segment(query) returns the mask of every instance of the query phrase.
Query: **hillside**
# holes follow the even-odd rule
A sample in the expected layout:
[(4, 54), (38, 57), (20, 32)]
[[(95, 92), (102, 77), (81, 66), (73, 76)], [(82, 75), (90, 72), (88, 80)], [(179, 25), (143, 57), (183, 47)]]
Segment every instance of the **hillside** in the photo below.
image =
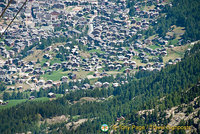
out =
[(158, 26), (157, 24), (154, 28), (158, 30), (156, 32), (163, 36), (169, 31), (172, 31), (173, 33), (173, 29), (171, 26), (175, 25), (179, 27), (185, 27), (183, 28), (187, 31), (183, 34), (183, 40), (184, 38), (185, 42), (189, 40), (192, 41), (199, 40), (200, 38), (199, 34), (198, 34), (200, 30), (199, 25), (200, 20), (199, 15), (200, 10), (199, 8), (200, 4), (198, 0), (192, 0), (194, 1), (186, 0), (173, 0), (171, 3), (171, 5), (167, 6), (163, 11), (166, 15), (158, 20)]
[[(24, 2), (20, 0), (0, 0), (1, 21), (0, 26), (0, 31), (5, 33), (0, 40), (0, 134), (28, 133), (35, 134), (103, 134), (107, 133), (114, 134), (152, 133), (163, 134), (195, 134), (200, 133), (200, 33), (200, 4), (199, 0), (83, 0), (31, 0)], [(12, 22), (11, 20), (19, 8), (18, 16)], [(7, 27), (10, 20), (12, 24)], [(20, 8), (23, 3), (25, 7)]]
[[(151, 109), (157, 108), (162, 114), (161, 115), (159, 124), (165, 124), (171, 121), (162, 118), (165, 114), (164, 110), (173, 108), (174, 106), (183, 105), (183, 103), (189, 104), (195, 98), (199, 96), (199, 86), (195, 87), (200, 77), (200, 61), (200, 45), (196, 43), (191, 51), (193, 53), (187, 53), (182, 61), (175, 65), (171, 65), (165, 68), (160, 72), (138, 79), (140, 80), (135, 79), (130, 83), (117, 88), (112, 91), (111, 89), (97, 89), (93, 91), (78, 91), (67, 94), (63, 97), (56, 100), (43, 102), (26, 102), (11, 108), (0, 111), (1, 117), (1, 133), (8, 133), (30, 131), (39, 133), (45, 130), (51, 132), (56, 132), (58, 130), (64, 133), (100, 133), (100, 124), (103, 123), (112, 124), (116, 121), (116, 117), (125, 116), (128, 122), (141, 125), (150, 124), (160, 119), (156, 117), (153, 121), (151, 116), (147, 118), (143, 117), (137, 117), (136, 114), (138, 110)], [(37, 126), (37, 122), (46, 118), (57, 116), (66, 114), (71, 119), (66, 122), (51, 126), (48, 130), (44, 129), (49, 125), (45, 123), (38, 128)], [(64, 127), (67, 122), (75, 121), (86, 118), (94, 120), (88, 120), (74, 130), (68, 130)], [(112, 97), (107, 99), (103, 99), (101, 101), (88, 102), (90, 101), (74, 103), (82, 98), (80, 97), (107, 97), (111, 95), (115, 95)], [(195, 103), (195, 105), (190, 105), (196, 107), (192, 112), (197, 111), (200, 103)], [(164, 101), (157, 101), (164, 97)], [(200, 102), (198, 98), (196, 102)], [(152, 115), (160, 115), (155, 113)], [(173, 122), (174, 118), (172, 118), (171, 122)], [(188, 88), (192, 88), (189, 91)], [(74, 118), (76, 116), (79, 118)]]

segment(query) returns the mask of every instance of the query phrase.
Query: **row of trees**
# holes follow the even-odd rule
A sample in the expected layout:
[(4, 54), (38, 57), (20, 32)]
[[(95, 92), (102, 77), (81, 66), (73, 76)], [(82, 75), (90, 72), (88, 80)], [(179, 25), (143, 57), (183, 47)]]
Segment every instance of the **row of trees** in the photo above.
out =
[(15, 99), (25, 99), (29, 98), (29, 95), (25, 93), (19, 92), (18, 90), (17, 94), (14, 90), (12, 93), (13, 94), (7, 93), (9, 92), (4, 92), (3, 95), (3, 100), (5, 101)]

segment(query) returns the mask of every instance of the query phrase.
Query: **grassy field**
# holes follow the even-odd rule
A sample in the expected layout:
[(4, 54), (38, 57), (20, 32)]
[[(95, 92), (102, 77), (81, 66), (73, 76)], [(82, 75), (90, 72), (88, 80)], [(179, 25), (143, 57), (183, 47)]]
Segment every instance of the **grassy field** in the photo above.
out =
[(9, 100), (7, 105), (0, 105), (0, 110), (12, 107), (12, 106), (16, 106), (16, 105), (29, 100), (25, 99), (22, 99), (20, 100)]
[(136, 63), (137, 66), (143, 66), (147, 64), (141, 62), (141, 60), (137, 59), (133, 59)]
[(80, 55), (82, 59), (89, 58), (91, 57), (89, 52), (81, 51), (80, 50)]
[(168, 53), (167, 56), (163, 57), (164, 63), (168, 62), (170, 59), (173, 60), (177, 58), (182, 58), (183, 57), (185, 52), (190, 46), (189, 43), (188, 45), (180, 46), (175, 47), (167, 50)]
[(62, 61), (60, 61), (60, 59), (54, 57), (54, 58), (49, 60), (49, 59), (42, 58), (42, 60), (40, 61), (41, 67), (45, 62), (49, 62), (52, 66), (54, 63), (62, 63)]
[(185, 28), (183, 27), (178, 27), (174, 25), (175, 26), (170, 27), (174, 29), (170, 32), (166, 33), (166, 34), (171, 36), (175, 35), (176, 39), (175, 37), (176, 40), (181, 39), (181, 37), (185, 32)]
[(94, 52), (101, 53), (106, 53), (104, 52), (99, 49), (93, 49), (88, 52), (90, 53)]
[(37, 61), (38, 58), (40, 61), (41, 61), (44, 55), (43, 51), (41, 50), (36, 50), (36, 48), (31, 49), (34, 50), (34, 53), (30, 55), (23, 59), (25, 61)]
[[(22, 99), (18, 100), (8, 100), (8, 104), (6, 105), (4, 105), (0, 106), (0, 110), (3, 109), (9, 108), (13, 106), (15, 106), (19, 104), (24, 102), (29, 101), (30, 101), (32, 100), (25, 99)], [(33, 100), (32, 101), (44, 101), (48, 101), (50, 99), (47, 97), (40, 97), (42, 98), (37, 98)]]
[(143, 9), (143, 10), (147, 11), (155, 9), (155, 5), (150, 6), (146, 6), (146, 4)]
[(52, 74), (48, 75), (50, 74), (45, 74), (40, 76), (42, 77), (46, 80), (51, 80), (55, 81), (60, 80), (62, 76), (68, 76), (66, 75), (70, 72), (68, 71), (62, 72), (62, 70), (57, 70), (59, 71), (53, 71)]
[(116, 75), (120, 73), (124, 73), (122, 72), (126, 69), (124, 68), (122, 68), (121, 71), (110, 71), (106, 72), (107, 74), (112, 75)]
[(81, 78), (79, 79), (83, 78), (86, 78), (89, 73), (92, 75), (93, 72), (87, 71), (78, 71), (80, 72), (75, 72), (73, 73), (77, 75), (77, 79)]
[[(25, 61), (37, 61), (38, 58), (41, 62), (43, 59), (44, 54), (46, 54), (53, 53), (51, 51), (47, 52), (45, 52), (42, 50), (35, 49), (37, 48), (35, 47), (31, 50), (34, 50), (34, 53), (30, 55), (23, 59)], [(53, 49), (60, 45), (64, 45), (64, 43), (57, 43), (50, 45), (52, 46), (52, 50)]]
[(57, 58), (54, 58), (50, 60), (50, 64), (59, 63), (63, 62), (61, 61), (59, 61), (61, 60)]
[(94, 73), (95, 72), (91, 71), (86, 75), (93, 75)]
[(12, 47), (10, 47), (6, 45), (5, 46), (5, 47), (7, 51), (12, 49), (10, 48)]
[[(24, 99), (16, 100), (10, 100), (6, 101), (9, 103), (6, 105), (0, 105), (0, 110), (12, 107), (24, 102), (29, 101), (47, 101), (51, 99), (47, 97), (39, 97), (41, 98), (36, 98), (33, 100)], [(62, 97), (64, 95), (60, 94), (56, 94), (56, 98)]]
[(170, 40), (169, 43), (169, 45), (177, 45), (178, 43), (178, 39), (173, 39), (175, 40)]
[(162, 48), (160, 46), (156, 45), (151, 45), (148, 47), (154, 50), (158, 48)]
[(90, 79), (90, 83), (91, 85), (95, 83), (96, 81), (97, 83), (98, 78), (92, 78), (94, 79)]

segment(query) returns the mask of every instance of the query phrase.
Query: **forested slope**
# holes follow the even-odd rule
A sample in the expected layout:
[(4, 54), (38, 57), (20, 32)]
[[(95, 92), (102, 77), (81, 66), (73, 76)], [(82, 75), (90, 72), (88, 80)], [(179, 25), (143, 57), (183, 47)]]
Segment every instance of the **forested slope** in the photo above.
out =
[[(159, 110), (164, 110), (185, 102), (190, 99), (186, 97), (181, 97), (184, 99), (180, 99), (179, 94), (191, 87), (197, 84), (200, 78), (200, 44), (198, 43), (186, 54), (184, 59), (180, 63), (173, 65), (168, 66), (161, 70), (161, 72), (151, 74), (146, 77), (138, 79), (135, 79), (129, 84), (124, 85), (115, 89), (98, 89), (91, 91), (82, 91), (72, 92), (59, 99), (53, 101), (41, 102), (34, 102), (28, 101), (14, 107), (0, 111), (0, 123), (1, 121), (0, 133), (7, 133), (24, 132), (29, 130), (37, 133), (41, 133), (45, 126), (38, 128), (37, 122), (46, 118), (53, 117), (59, 115), (67, 115), (74, 116), (79, 115), (79, 118), (90, 118), (94, 120), (88, 121), (79, 127), (75, 130), (70, 130), (65, 129), (64, 124), (56, 125), (58, 126), (51, 127), (49, 131), (57, 131), (57, 127), (59, 127), (60, 131), (72, 133), (100, 133), (100, 125), (103, 123), (111, 124), (115, 123), (117, 117), (124, 116), (128, 118), (135, 114), (136, 111), (146, 109), (152, 109), (159, 105), (160, 105)], [(97, 102), (73, 103), (83, 97), (107, 97), (111, 95), (115, 95), (109, 99), (103, 101)], [(163, 103), (159, 102), (159, 98), (168, 96)], [(194, 98), (197, 94), (191, 93), (192, 97), (190, 96), (188, 97)], [(195, 90), (199, 91), (199, 87)], [(169, 95), (177, 95), (174, 97)], [(135, 120), (130, 118), (133, 122)]]
[(182, 27), (185, 27), (186, 32), (185, 33), (183, 36), (186, 42), (187, 40), (194, 41), (195, 41), (200, 39), (200, 33), (199, 35), (200, 27), (199, 28), (200, 20), (200, 15), (199, 17), (200, 9), (200, 4), (199, 0), (173, 0), (171, 5), (166, 6), (164, 11), (162, 12), (166, 14), (166, 15), (157, 20), (158, 24), (154, 26), (154, 29), (156, 29), (156, 33), (160, 34), (161, 36), (165, 36), (166, 33), (170, 27), (170, 26), (174, 25)]

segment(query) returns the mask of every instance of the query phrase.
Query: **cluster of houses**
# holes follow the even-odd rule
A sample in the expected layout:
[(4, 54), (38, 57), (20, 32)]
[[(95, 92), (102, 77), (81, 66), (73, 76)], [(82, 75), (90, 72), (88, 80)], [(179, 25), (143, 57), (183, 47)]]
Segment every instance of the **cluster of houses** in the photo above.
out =
[(0, 100), (0, 105), (7, 105), (8, 103), (9, 102), (5, 102), (2, 100)]
[[(39, 89), (40, 87), (47, 88), (54, 86), (58, 86), (63, 82), (67, 82), (70, 80), (77, 80), (77, 75), (72, 72), (85, 71), (91, 71), (95, 72), (92, 77), (97, 78), (107, 76), (109, 75), (105, 71), (124, 71), (124, 73), (130, 73), (136, 69), (153, 71), (154, 70), (159, 70), (166, 65), (160, 62), (159, 61), (158, 56), (163, 56), (167, 55), (167, 50), (164, 45), (168, 44), (167, 39), (156, 37), (150, 40), (148, 39), (142, 40), (143, 35), (138, 34), (137, 39), (131, 43), (126, 47), (120, 47), (126, 39), (133, 36), (139, 31), (148, 29), (151, 24), (155, 23), (160, 11), (164, 6), (161, 0), (148, 0), (146, 4), (153, 4), (158, 3), (154, 9), (146, 10), (141, 10), (145, 2), (136, 1), (134, 8), (135, 8), (135, 13), (133, 17), (130, 17), (129, 12), (130, 11), (125, 0), (119, 0), (118, 3), (106, 0), (69, 0), (65, 1), (59, 0), (29, 0), (29, 2), (16, 20), (10, 27), (5, 36), (4, 40), (0, 42), (0, 55), (8, 60), (0, 63), (0, 79), (10, 85), (17, 83), (26, 83), (30, 85), (32, 90)], [(78, 46), (69, 47), (72, 42), (66, 42), (66, 45), (60, 45), (53, 49), (51, 46), (44, 49), (45, 54), (42, 57), (48, 61), (38, 67), (36, 62), (32, 61), (27, 62), (15, 57), (27, 46), (30, 46), (44, 39), (63, 36), (76, 39), (78, 43), (84, 46), (87, 45), (87, 50), (89, 53), (89, 57), (81, 57), (81, 51)], [(6, 24), (15, 14), (17, 9), (22, 5), (23, 1), (18, 1), (14, 0), (4, 14), (4, 23), (0, 23), (0, 31), (2, 32), (7, 25)], [(51, 73), (56, 70), (71, 71), (68, 75), (64, 76), (58, 81), (55, 82), (51, 80), (45, 81), (39, 78), (42, 75)], [(127, 82), (125, 81), (120, 83), (96, 82), (94, 85), (86, 84), (81, 87), (74, 86), (73, 89), (91, 89), (111, 86), (116, 87)], [(64, 56), (66, 60), (60, 63), (50, 64), (50, 60), (56, 56), (49, 52), (51, 52)], [(154, 42), (158, 42), (164, 47), (156, 49), (152, 49), (148, 47)], [(5, 0), (0, 0), (0, 10), (4, 9), (7, 3)], [(146, 64), (143, 66), (138, 66), (134, 59), (137, 57), (142, 63)], [(168, 64), (173, 64), (181, 60), (176, 58), (176, 61), (172, 61)], [(26, 53), (30, 54), (34, 53), (34, 50), (30, 50)], [(66, 50), (68, 54), (59, 52), (62, 50)], [(90, 50), (95, 50), (100, 52), (90, 52)], [(61, 31), (57, 29), (61, 27)]]
[[(17, 19), (10, 27), (6, 34), (5, 39), (0, 45), (1, 46), (6, 45), (12, 49), (1, 51), (1, 55), (6, 58), (14, 57), (20, 52), (27, 46), (31, 46), (33, 43), (38, 42), (42, 39), (64, 36), (71, 38), (79, 36), (83, 33), (87, 25), (89, 26), (88, 35), (79, 38), (79, 43), (84, 45), (89, 44), (92, 46), (96, 44), (112, 46), (122, 44), (126, 38), (134, 35), (141, 30), (148, 29), (150, 24), (156, 21), (160, 11), (164, 4), (157, 4), (156, 8), (151, 10), (145, 11), (141, 10), (143, 3), (137, 1), (134, 7), (136, 12), (134, 17), (129, 17), (129, 8), (127, 8), (125, 0), (120, 0), (119, 4), (111, 1), (105, 0), (100, 1), (94, 0), (75, 1), (75, 0), (64, 1), (60, 0), (43, 0), (45, 1), (38, 0), (34, 1), (30, 0)], [(23, 1), (13, 1), (9, 7), (6, 11), (4, 17), (4, 22), (8, 22), (12, 17), (6, 20), (7, 16), (13, 16), (18, 8), (22, 5)], [(0, 23), (0, 31), (3, 32), (7, 25), (6, 23)], [(6, 5), (6, 1), (2, 0), (0, 3), (0, 9), (3, 10)], [(154, 4), (156, 1), (149, 0), (148, 3)], [(139, 22), (136, 17), (143, 18)], [(61, 28), (61, 30), (55, 32), (56, 28)], [(160, 41), (166, 43), (165, 40)], [(148, 45), (151, 41), (147, 41)], [(30, 55), (32, 52), (30, 50)]]

